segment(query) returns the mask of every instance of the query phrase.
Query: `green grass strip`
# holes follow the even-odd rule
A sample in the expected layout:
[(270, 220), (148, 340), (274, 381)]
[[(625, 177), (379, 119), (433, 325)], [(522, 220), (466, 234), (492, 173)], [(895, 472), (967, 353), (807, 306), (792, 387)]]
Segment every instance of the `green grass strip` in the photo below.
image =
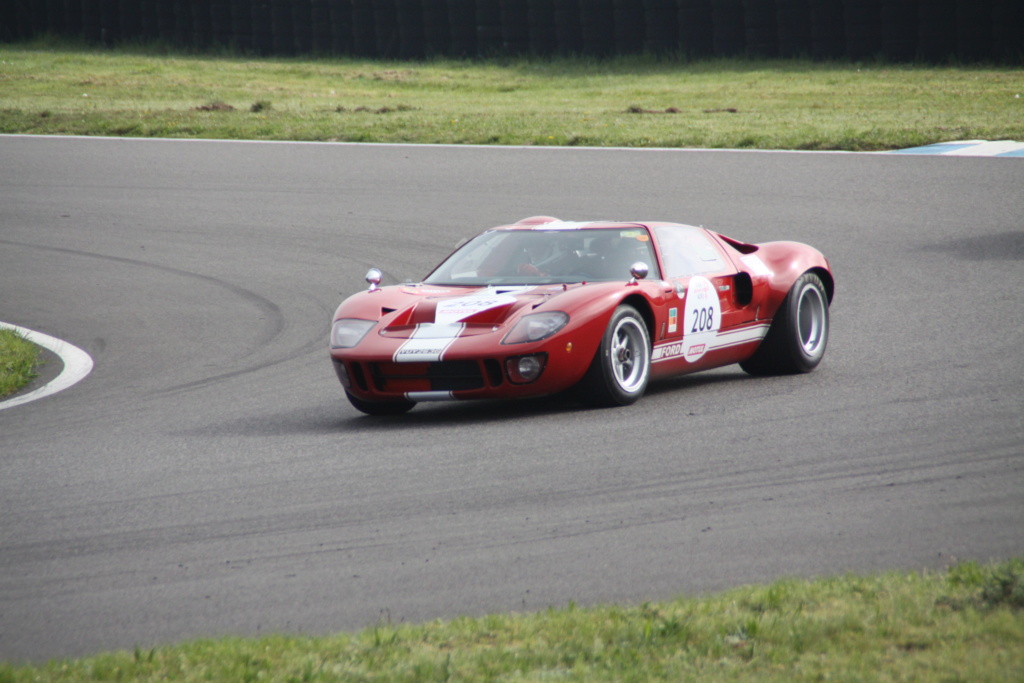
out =
[(25, 386), (36, 377), (35, 370), (38, 362), (39, 348), (25, 339), (15, 331), (7, 328), (0, 330), (0, 397), (9, 396)]
[(155, 46), (102, 50), (58, 43), (0, 44), (0, 132), (185, 138), (521, 145), (790, 149), (817, 150), (886, 150), (960, 139), (1024, 139), (1024, 69), (971, 66), (934, 67), (869, 63), (720, 59), (702, 61), (638, 55), (604, 60), (573, 58), (523, 58), (483, 61), (439, 59), (413, 63), (346, 58), (292, 59), (175, 53)]
[(637, 606), (568, 607), (531, 614), (496, 615), (416, 625), (380, 624), (357, 633), (325, 637), (271, 636), (258, 639), (228, 638), (106, 654), (36, 666), (0, 665), (0, 682), (61, 681), (649, 681), (1017, 681), (1024, 670), (1024, 558), (990, 565), (963, 563), (944, 573), (891, 573), (806, 580), (784, 579), (765, 586), (744, 587), (716, 595)]

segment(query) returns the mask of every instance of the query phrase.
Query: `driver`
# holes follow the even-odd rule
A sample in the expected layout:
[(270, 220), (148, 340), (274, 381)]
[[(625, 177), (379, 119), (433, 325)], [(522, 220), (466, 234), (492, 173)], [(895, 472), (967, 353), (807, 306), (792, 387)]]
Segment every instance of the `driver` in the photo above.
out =
[(584, 244), (581, 237), (569, 234), (556, 235), (541, 233), (535, 236), (541, 239), (535, 239), (527, 245), (525, 251), (529, 260), (519, 265), (518, 273), (522, 275), (545, 276), (568, 276), (573, 274), (577, 271)]

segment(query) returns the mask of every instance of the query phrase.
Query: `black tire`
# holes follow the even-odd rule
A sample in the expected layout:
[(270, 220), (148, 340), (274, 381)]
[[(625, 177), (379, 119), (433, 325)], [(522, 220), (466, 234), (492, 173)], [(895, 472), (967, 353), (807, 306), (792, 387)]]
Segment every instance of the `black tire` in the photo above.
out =
[(415, 406), (415, 402), (403, 399), (392, 401), (368, 401), (361, 399), (346, 391), (346, 396), (353, 407), (362, 412), (368, 415), (379, 416), (400, 415), (406, 413)]
[(585, 405), (597, 407), (610, 407), (631, 405), (641, 398), (645, 391), (649, 380), (651, 356), (651, 342), (645, 322), (635, 308), (625, 304), (619, 306), (613, 314), (602, 339), (601, 344), (584, 377), (579, 384), (576, 391), (578, 400)]
[(822, 359), (827, 345), (829, 326), (829, 299), (822, 280), (815, 274), (808, 272), (797, 279), (774, 317), (768, 333), (753, 356), (740, 364), (742, 369), (752, 375), (773, 375), (807, 373), (815, 369)]

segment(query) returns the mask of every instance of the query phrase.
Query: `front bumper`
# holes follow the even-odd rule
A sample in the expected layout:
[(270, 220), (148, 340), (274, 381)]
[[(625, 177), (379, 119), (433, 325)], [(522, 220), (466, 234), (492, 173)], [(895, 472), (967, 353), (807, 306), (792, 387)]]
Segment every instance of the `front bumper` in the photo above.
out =
[[(572, 342), (557, 338), (536, 344), (510, 345), (477, 350), (449, 351), (441, 360), (429, 362), (396, 362), (393, 354), (362, 354), (355, 349), (333, 349), (331, 354), (336, 373), (345, 389), (357, 397), (370, 401), (381, 401), (405, 399), (417, 401), (455, 399), (518, 398), (548, 395), (570, 388), (580, 380), (589, 365), (595, 349), (582, 349)], [(541, 360), (543, 368), (536, 380), (526, 382), (510, 367), (522, 356), (532, 356)]]

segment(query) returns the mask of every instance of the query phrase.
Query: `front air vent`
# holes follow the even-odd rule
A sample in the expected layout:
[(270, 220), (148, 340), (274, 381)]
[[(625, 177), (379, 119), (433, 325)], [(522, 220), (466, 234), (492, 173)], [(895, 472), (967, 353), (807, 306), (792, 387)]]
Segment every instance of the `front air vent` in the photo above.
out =
[(501, 364), (497, 359), (486, 359), (484, 362), (484, 367), (487, 377), (488, 383), (493, 387), (499, 387), (503, 382), (503, 376)]
[(375, 388), (379, 391), (391, 393), (401, 393), (421, 391), (455, 391), (480, 389), (484, 387), (484, 377), (479, 364), (475, 361), (445, 361), (425, 363), (401, 363), (390, 361), (369, 363), (369, 368)]

